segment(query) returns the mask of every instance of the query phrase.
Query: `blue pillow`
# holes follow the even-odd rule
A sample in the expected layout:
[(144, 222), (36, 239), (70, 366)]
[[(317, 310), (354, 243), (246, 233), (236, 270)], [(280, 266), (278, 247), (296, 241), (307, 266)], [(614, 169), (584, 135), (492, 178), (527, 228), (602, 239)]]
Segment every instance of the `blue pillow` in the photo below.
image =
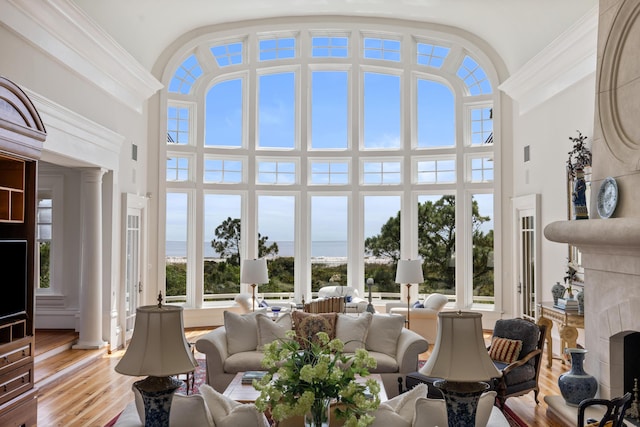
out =
[(348, 295), (345, 298), (347, 303), (350, 303), (352, 300), (352, 296)]
[(264, 300), (263, 300), (259, 303), (259, 307), (269, 307), (269, 304)]
[(412, 308), (424, 308), (423, 302), (422, 304), (420, 301), (417, 301), (413, 304)]

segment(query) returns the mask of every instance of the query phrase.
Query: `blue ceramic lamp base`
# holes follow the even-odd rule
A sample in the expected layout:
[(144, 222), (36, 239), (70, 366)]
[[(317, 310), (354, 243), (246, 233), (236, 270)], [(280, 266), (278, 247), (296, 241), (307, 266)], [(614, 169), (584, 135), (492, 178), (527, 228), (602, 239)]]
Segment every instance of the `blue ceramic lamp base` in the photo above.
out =
[(477, 406), (479, 399), (484, 392), (489, 389), (489, 384), (482, 382), (455, 382), (443, 380), (434, 381), (434, 386), (442, 391), (446, 403), (448, 420), (448, 427), (475, 426)]
[(183, 383), (171, 377), (156, 377), (150, 376), (145, 379), (135, 382), (134, 387), (139, 390), (143, 399), (145, 411), (145, 426), (164, 427), (169, 427), (169, 423), (170, 409), (174, 393)]

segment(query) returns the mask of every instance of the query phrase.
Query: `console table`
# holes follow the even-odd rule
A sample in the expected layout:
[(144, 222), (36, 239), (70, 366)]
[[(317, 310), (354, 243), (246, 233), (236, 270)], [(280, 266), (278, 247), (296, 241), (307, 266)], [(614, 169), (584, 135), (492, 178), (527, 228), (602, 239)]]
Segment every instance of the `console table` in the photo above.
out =
[[(555, 307), (551, 301), (538, 304), (539, 314), (538, 324), (547, 326), (545, 339), (547, 346), (547, 366), (549, 369), (552, 365), (552, 337), (551, 333), (554, 321), (559, 324), (559, 333), (561, 341), (561, 353), (563, 353), (565, 348), (575, 348), (577, 345), (576, 341), (578, 336), (577, 328), (584, 329), (584, 315), (580, 314), (576, 311), (566, 311), (560, 308)], [(561, 357), (562, 364), (565, 364), (565, 358)]]

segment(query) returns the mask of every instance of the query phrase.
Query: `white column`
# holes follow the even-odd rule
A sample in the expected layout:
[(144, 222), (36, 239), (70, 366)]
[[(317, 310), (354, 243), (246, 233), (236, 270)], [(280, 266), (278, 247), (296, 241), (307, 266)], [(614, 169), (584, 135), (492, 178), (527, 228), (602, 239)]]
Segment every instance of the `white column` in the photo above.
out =
[(99, 168), (82, 170), (81, 175), (81, 261), (80, 320), (79, 342), (72, 348), (77, 349), (97, 349), (106, 345), (102, 338), (102, 202), (102, 177), (106, 170)]

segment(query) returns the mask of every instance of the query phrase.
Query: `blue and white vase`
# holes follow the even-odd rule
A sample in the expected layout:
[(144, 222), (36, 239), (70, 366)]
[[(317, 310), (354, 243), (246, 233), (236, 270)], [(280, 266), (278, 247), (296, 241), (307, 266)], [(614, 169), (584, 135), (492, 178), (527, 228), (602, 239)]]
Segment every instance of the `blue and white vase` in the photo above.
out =
[(582, 289), (577, 293), (576, 298), (578, 302), (578, 314), (584, 315), (584, 290)]
[(557, 283), (553, 285), (551, 290), (552, 292), (553, 299), (554, 305), (557, 305), (558, 301), (558, 299), (563, 297), (566, 289), (560, 282), (555, 282)]
[(592, 375), (586, 373), (583, 368), (584, 357), (588, 350), (577, 348), (568, 348), (564, 351), (571, 356), (571, 367), (570, 371), (561, 375), (558, 380), (559, 389), (567, 405), (577, 407), (583, 399), (593, 398), (597, 392), (598, 386), (596, 378)]

